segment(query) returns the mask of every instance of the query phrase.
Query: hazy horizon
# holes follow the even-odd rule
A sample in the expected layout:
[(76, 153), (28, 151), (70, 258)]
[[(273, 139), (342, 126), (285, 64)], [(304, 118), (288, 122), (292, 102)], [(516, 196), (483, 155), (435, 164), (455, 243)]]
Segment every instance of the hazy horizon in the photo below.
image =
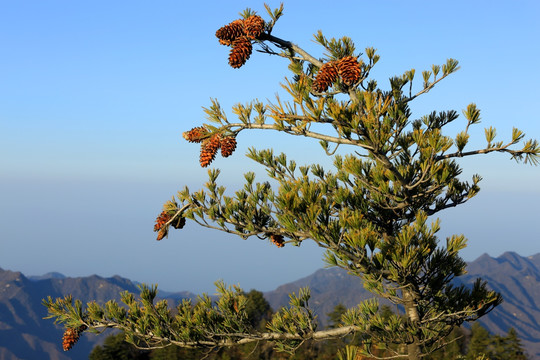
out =
[[(27, 274), (15, 269), (7, 269), (0, 266), (0, 270), (16, 272), (21, 272), (26, 277), (33, 281), (43, 279), (36, 279), (41, 277), (50, 278), (60, 277), (67, 278), (82, 278), (96, 276), (107, 279), (108, 278), (112, 278), (118, 276), (136, 283), (144, 283), (136, 279), (131, 278), (121, 275), (123, 274), (101, 275), (94, 273), (85, 275), (73, 276), (55, 271), (41, 274)], [(305, 276), (303, 276), (285, 281), (272, 288), (267, 289), (251, 288), (246, 288), (241, 286), (246, 292), (253, 289), (264, 292), (276, 290), (280, 286), (297, 281), (312, 275), (318, 271), (326, 268), (327, 267), (322, 267)], [(470, 263), (475, 261), (486, 255), (494, 259), (498, 259), (506, 254), (516, 254), (523, 258), (530, 258), (536, 255), (540, 255), (540, 252), (538, 253), (527, 255), (520, 254), (512, 251), (507, 251), (497, 256), (493, 256), (488, 253), (484, 253), (475, 259), (466, 261)], [(190, 292), (196, 294), (201, 294), (201, 291), (194, 291), (190, 289), (179, 289), (177, 288), (171, 289), (160, 286), (158, 290), (169, 292)], [(206, 290), (202, 292), (213, 293), (213, 291)], [(227, 285), (238, 284), (236, 283), (230, 283)], [(154, 283), (145, 283), (148, 284), (156, 284)]]

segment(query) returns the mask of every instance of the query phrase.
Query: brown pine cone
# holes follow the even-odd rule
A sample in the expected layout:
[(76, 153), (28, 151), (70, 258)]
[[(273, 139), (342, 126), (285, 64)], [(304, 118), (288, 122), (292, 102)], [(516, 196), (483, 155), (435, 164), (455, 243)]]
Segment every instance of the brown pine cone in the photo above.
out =
[(256, 39), (260, 37), (264, 30), (265, 23), (264, 21), (260, 16), (256, 15), (252, 15), (244, 20), (244, 29), (247, 36), (251, 39)]
[(337, 67), (338, 67), (338, 72), (341, 77), (343, 82), (347, 85), (351, 85), (355, 83), (360, 79), (361, 71), (360, 65), (356, 57), (351, 56), (347, 56), (339, 60)]
[(164, 211), (162, 211), (158, 217), (156, 219), (156, 223), (154, 226), (154, 231), (158, 231), (173, 217)]
[(281, 248), (285, 246), (284, 242), (284, 238), (282, 235), (276, 234), (271, 234), (270, 236), (271, 242), (279, 248)]
[(222, 139), (221, 144), (221, 155), (225, 158), (229, 156), (235, 151), (237, 143), (235, 137), (233, 136), (227, 136)]
[(158, 241), (162, 240), (168, 233), (168, 231), (167, 227), (163, 227), (163, 228), (159, 230), (158, 235), (156, 239)]
[(221, 145), (221, 134), (214, 134), (213, 136), (206, 140), (202, 142), (201, 146), (200, 159), (200, 166), (204, 167), (208, 166), (214, 159), (217, 152)]
[(242, 36), (245, 35), (244, 25), (244, 21), (239, 19), (232, 22), (222, 27), (216, 31), (216, 36), (220, 41), (221, 44), (229, 46), (232, 45), (233, 41)]
[(86, 328), (86, 327), (87, 326), (83, 325), (77, 328), (67, 328), (64, 333), (63, 335), (62, 344), (63, 350), (66, 351), (70, 350), (76, 343), (79, 339), (82, 333)]
[(207, 129), (201, 126), (200, 127), (196, 127), (187, 132), (183, 132), (182, 136), (188, 141), (191, 142), (195, 143), (199, 143), (208, 137), (209, 133)]
[(338, 75), (338, 69), (335, 61), (331, 61), (322, 65), (313, 83), (313, 87), (315, 91), (319, 92), (323, 92), (327, 90), (337, 79)]
[(232, 45), (232, 41), (230, 40), (224, 40), (220, 39), (218, 40), (221, 45), (230, 46)]
[(229, 63), (231, 67), (236, 68), (240, 68), (249, 58), (252, 52), (252, 45), (250, 40), (245, 36), (243, 36), (233, 41), (231, 51), (229, 57)]

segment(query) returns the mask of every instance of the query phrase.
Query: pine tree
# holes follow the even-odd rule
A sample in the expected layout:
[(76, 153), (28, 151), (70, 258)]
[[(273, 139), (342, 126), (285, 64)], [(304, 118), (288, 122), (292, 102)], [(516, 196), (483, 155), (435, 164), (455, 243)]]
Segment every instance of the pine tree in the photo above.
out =
[(241, 236), (265, 238), (278, 247), (297, 246), (308, 240), (327, 250), (325, 260), (329, 266), (338, 266), (359, 277), (367, 289), (404, 309), (404, 313), (381, 317), (377, 300), (366, 300), (342, 315), (342, 327), (318, 331), (315, 315), (309, 306), (309, 289), (291, 295), (290, 307), (275, 312), (264, 333), (252, 327), (246, 312), (246, 297), (241, 289), (217, 284), (219, 299), (215, 302), (204, 294), (197, 302), (183, 301), (173, 313), (166, 302), (155, 302), (157, 288), (142, 286), (139, 300), (132, 294), (122, 294), (123, 307), (111, 301), (103, 306), (91, 303), (84, 308), (70, 297), (44, 300), (50, 314), (68, 327), (85, 326), (90, 332), (110, 327), (124, 329), (128, 340), (147, 347), (174, 345), (188, 347), (219, 347), (265, 340), (274, 341), (278, 350), (293, 352), (306, 340), (341, 337), (354, 333), (363, 341), (362, 352), (368, 357), (382, 343), (392, 356), (415, 360), (444, 346), (446, 336), (463, 323), (474, 321), (489, 312), (501, 302), (501, 297), (479, 278), (471, 287), (453, 285), (453, 279), (465, 273), (466, 264), (458, 254), (467, 245), (464, 235), (453, 235), (440, 245), (437, 235), (440, 225), (439, 220), (427, 221), (441, 211), (464, 204), (478, 193), (481, 177), (475, 174), (470, 182), (461, 179), (460, 158), (498, 152), (507, 153), (515, 160), (536, 165), (540, 151), (537, 140), (523, 141), (524, 133), (514, 128), (508, 141), (495, 141), (496, 131), (491, 127), (485, 129), (486, 145), (479, 148), (469, 145), (469, 128), (480, 123), (480, 111), (473, 102), (464, 109), (463, 130), (451, 138), (446, 126), (460, 118), (457, 110), (435, 112), (414, 118), (409, 105), (459, 69), (458, 60), (450, 59), (421, 73), (421, 83), (417, 85), (415, 68), (390, 78), (389, 88), (380, 87), (370, 74), (379, 59), (374, 48), (368, 47), (362, 55), (349, 37), (327, 38), (319, 30), (314, 39), (322, 48), (321, 54), (311, 55), (299, 46), (272, 34), (283, 9), (268, 9), (269, 21), (261, 20), (248, 8), (241, 17), (216, 31), (219, 44), (231, 47), (228, 62), (235, 69), (253, 60), (253, 45), (265, 53), (287, 59), (293, 76), (283, 84), (291, 100), (279, 99), (266, 104), (258, 101), (235, 105), (232, 110), (240, 121), (231, 123), (216, 99), (205, 111), (209, 122), (183, 134), (187, 140), (201, 144), (200, 165), (209, 166), (223, 147), (227, 156), (235, 150), (239, 133), (253, 130), (272, 131), (319, 141), (324, 152), (333, 158), (333, 170), (327, 170), (317, 163), (301, 166), (282, 153), (277, 155), (272, 149), (250, 149), (246, 156), (267, 168), (271, 181), (255, 182), (255, 173), (246, 173), (244, 188), (231, 195), (218, 182), (219, 170), (211, 168), (205, 189), (193, 192), (186, 187), (165, 205), (155, 226), (159, 240), (167, 236), (171, 226), (180, 230), (188, 219), (200, 225)]
[(484, 356), (488, 356), (491, 354), (492, 350), (493, 339), (491, 334), (483, 327), (478, 323), (474, 323), (471, 328), (471, 336), (468, 348), (466, 359), (474, 360), (480, 357)]
[(497, 360), (498, 359), (502, 360), (507, 359), (520, 360), (524, 360), (529, 359), (521, 343), (521, 339), (519, 338), (517, 333), (514, 328), (510, 328), (507, 333), (504, 337), (499, 337), (500, 340), (498, 344), (496, 353), (493, 357), (493, 360)]
[(267, 322), (271, 319), (273, 311), (269, 303), (264, 297), (263, 293), (254, 289), (253, 289), (246, 294), (247, 301), (246, 310), (248, 317), (249, 321), (254, 328), (259, 329), (265, 329)]
[(524, 360), (529, 359), (522, 344), (521, 340), (518, 335), (514, 328), (510, 328), (506, 336), (506, 353), (509, 358), (517, 360)]
[(332, 328), (336, 328), (340, 326), (342, 326), (341, 320), (344, 313), (346, 312), (347, 308), (341, 303), (340, 303), (335, 306), (331, 312), (327, 314), (328, 318), (329, 326), (327, 327)]
[(468, 348), (466, 359), (474, 360), (483, 356), (492, 360), (504, 360), (509, 359), (524, 360), (529, 359), (514, 328), (510, 328), (506, 336), (497, 335), (493, 335), (478, 323), (475, 323), (471, 328), (471, 337)]

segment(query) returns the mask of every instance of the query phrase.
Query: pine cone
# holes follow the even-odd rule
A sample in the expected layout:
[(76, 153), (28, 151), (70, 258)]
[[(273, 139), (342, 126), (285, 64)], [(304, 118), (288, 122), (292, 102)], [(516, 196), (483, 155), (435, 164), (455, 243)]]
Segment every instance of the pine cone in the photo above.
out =
[(200, 127), (196, 127), (187, 132), (183, 132), (182, 136), (188, 141), (191, 142), (195, 143), (199, 143), (208, 137), (209, 133), (207, 129), (201, 126)]
[(225, 158), (229, 156), (235, 151), (237, 143), (235, 137), (233, 136), (227, 136), (222, 139), (221, 144), (221, 155)]
[(279, 248), (281, 248), (285, 246), (284, 242), (284, 238), (282, 235), (276, 234), (271, 234), (270, 236), (271, 242)]
[(162, 240), (168, 233), (168, 231), (167, 227), (163, 227), (163, 228), (159, 230), (158, 235), (156, 239), (158, 241)]
[(338, 72), (341, 77), (343, 82), (347, 85), (351, 85), (357, 82), (360, 78), (361, 72), (360, 65), (356, 57), (351, 56), (347, 56), (339, 60), (338, 66)]
[(337, 79), (338, 75), (338, 68), (335, 61), (331, 61), (326, 63), (322, 65), (313, 83), (313, 87), (315, 91), (319, 92), (323, 92), (327, 90)]
[(221, 44), (229, 46), (233, 43), (233, 41), (242, 36), (245, 35), (244, 24), (244, 20), (236, 20), (222, 27), (216, 31), (216, 36), (220, 41)]
[(250, 40), (245, 36), (243, 36), (233, 41), (231, 51), (229, 57), (229, 63), (231, 67), (236, 68), (240, 68), (249, 58), (252, 52), (252, 45)]
[(232, 41), (230, 40), (224, 40), (220, 39), (218, 40), (221, 45), (230, 46), (232, 45)]
[(64, 333), (63, 336), (62, 342), (63, 350), (66, 351), (70, 350), (76, 343), (79, 339), (82, 332), (86, 329), (86, 325), (83, 325), (77, 328), (67, 328)]
[(186, 222), (186, 220), (183, 216), (179, 216), (172, 222), (172, 226), (176, 229), (181, 229), (185, 226)]
[(200, 159), (200, 166), (204, 167), (208, 166), (214, 159), (217, 152), (221, 145), (221, 134), (214, 134), (213, 136), (206, 140), (202, 142), (201, 146)]
[(172, 218), (172, 215), (170, 215), (164, 211), (162, 211), (158, 217), (156, 219), (156, 223), (154, 226), (154, 231), (159, 231), (164, 225), (166, 223)]
[(265, 23), (263, 19), (259, 16), (257, 15), (253, 15), (244, 20), (244, 29), (247, 36), (251, 39), (256, 39), (260, 37), (264, 30)]

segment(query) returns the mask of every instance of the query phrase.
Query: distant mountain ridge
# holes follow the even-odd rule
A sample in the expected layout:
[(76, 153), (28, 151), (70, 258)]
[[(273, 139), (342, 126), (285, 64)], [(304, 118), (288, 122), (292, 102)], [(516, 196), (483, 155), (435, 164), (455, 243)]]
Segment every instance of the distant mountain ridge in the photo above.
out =
[(44, 280), (49, 279), (62, 279), (66, 278), (66, 276), (60, 273), (56, 272), (50, 272), (40, 276), (28, 276), (28, 279), (34, 281)]
[[(42, 276), (25, 276), (19, 272), (0, 269), (0, 360), (40, 359), (61, 360), (73, 359), (78, 360), (87, 359), (89, 353), (95, 344), (104, 340), (104, 336), (97, 336), (85, 333), (77, 345), (67, 353), (62, 351), (61, 345), (62, 329), (54, 326), (52, 320), (42, 320), (47, 311), (40, 301), (48, 296), (55, 298), (70, 294), (84, 302), (95, 300), (102, 303), (112, 299), (119, 301), (120, 293), (125, 290), (138, 293), (137, 283), (119, 276), (105, 278), (95, 275), (85, 277), (71, 278), (58, 273), (49, 273)], [(470, 284), (478, 277), (485, 279), (491, 288), (502, 293), (504, 300), (503, 304), (479, 321), (493, 333), (506, 333), (511, 326), (516, 329), (532, 359), (540, 359), (540, 254), (524, 257), (512, 252), (508, 252), (495, 259), (486, 254), (468, 264), (468, 273), (460, 278), (463, 283)], [(310, 306), (319, 314), (321, 324), (326, 324), (326, 316), (339, 302), (350, 307), (373, 295), (363, 288), (361, 281), (356, 277), (348, 275), (343, 269), (334, 268), (319, 270), (309, 276), (281, 286), (264, 294), (274, 309), (287, 305), (289, 300), (288, 294), (306, 286), (310, 286), (311, 294)], [(167, 292), (160, 290), (159, 296), (170, 300), (170, 305), (175, 304), (183, 298), (195, 298), (195, 294), (188, 292)]]
[(529, 354), (536, 359), (540, 359), (540, 254), (527, 257), (523, 257), (513, 252), (506, 252), (496, 259), (484, 254), (468, 266), (468, 274), (462, 277), (464, 281), (470, 283), (476, 278), (480, 277), (487, 281), (490, 288), (502, 294), (504, 302), (492, 312), (479, 320), (482, 325), (494, 333), (506, 333), (510, 327), (515, 328), (523, 341)]
[[(41, 276), (25, 277), (22, 273), (0, 269), (0, 360), (32, 360), (36, 359), (65, 360), (86, 360), (93, 347), (104, 340), (104, 336), (85, 333), (74, 348), (68, 352), (63, 351), (61, 345), (63, 329), (54, 325), (52, 320), (43, 320), (47, 314), (46, 309), (41, 303), (42, 299), (49, 296), (53, 298), (60, 297), (70, 294), (76, 299), (81, 299), (83, 303), (93, 300), (102, 303), (113, 299), (120, 302), (120, 293), (125, 290), (138, 294), (137, 284), (127, 279), (117, 276), (105, 278), (96, 275), (74, 278), (66, 277), (58, 273), (51, 273)], [(195, 298), (194, 294), (187, 292), (172, 293), (160, 291), (160, 297), (170, 299), (172, 304), (184, 298)]]

